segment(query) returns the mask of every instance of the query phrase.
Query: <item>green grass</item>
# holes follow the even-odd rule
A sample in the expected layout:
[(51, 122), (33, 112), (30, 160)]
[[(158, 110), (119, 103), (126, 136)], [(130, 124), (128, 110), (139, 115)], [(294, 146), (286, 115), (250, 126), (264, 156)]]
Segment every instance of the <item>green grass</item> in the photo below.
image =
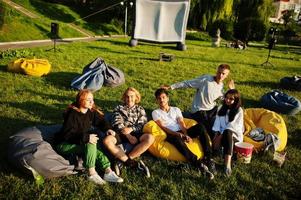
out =
[[(128, 199), (299, 199), (301, 195), (301, 136), (300, 113), (294, 116), (282, 115), (288, 128), (288, 143), (287, 148), (288, 158), (282, 169), (273, 165), (271, 155), (254, 155), (249, 165), (235, 163), (232, 177), (227, 179), (222, 175), (221, 171), (213, 181), (209, 182), (188, 164), (155, 158), (148, 154), (143, 156), (152, 173), (152, 177), (148, 180), (130, 170), (124, 170), (122, 176), (126, 181), (122, 184), (110, 184), (100, 187), (87, 182), (83, 176), (77, 175), (47, 180), (43, 187), (38, 188), (31, 177), (22, 174), (7, 163), (6, 152), (8, 137), (25, 127), (43, 124), (53, 124), (62, 123), (62, 110), (75, 99), (76, 92), (69, 87), (71, 79), (81, 73), (83, 67), (97, 57), (102, 57), (107, 63), (117, 67), (125, 73), (126, 83), (116, 88), (103, 88), (95, 93), (95, 102), (106, 111), (111, 111), (119, 103), (122, 92), (129, 86), (136, 87), (142, 94), (142, 104), (150, 115), (151, 111), (157, 107), (153, 93), (161, 84), (169, 84), (186, 79), (190, 79), (202, 74), (214, 74), (218, 65), (222, 63), (228, 63), (231, 67), (231, 78), (235, 79), (237, 88), (242, 94), (245, 108), (259, 107), (259, 100), (262, 95), (271, 90), (278, 88), (280, 79), (285, 76), (290, 76), (301, 73), (300, 58), (301, 51), (300, 47), (277, 46), (272, 52), (270, 60), (275, 67), (265, 67), (260, 65), (266, 60), (268, 51), (261, 45), (254, 45), (243, 51), (225, 48), (212, 48), (210, 42), (193, 40), (187, 41), (188, 51), (176, 51), (173, 44), (166, 45), (142, 44), (134, 48), (128, 46), (128, 39), (106, 39), (101, 41), (72, 43), (59, 46), (63, 53), (47, 51), (51, 46), (31, 49), (27, 49), (29, 55), (34, 55), (38, 58), (47, 58), (53, 66), (50, 74), (40, 78), (6, 72), (6, 66), (8, 62), (16, 58), (6, 57), (0, 60), (0, 123), (0, 199)], [(171, 91), (171, 104), (177, 106), (183, 110), (189, 110), (193, 96), (193, 89)], [(175, 60), (171, 62), (158, 62), (159, 52), (175, 54)], [(297, 92), (284, 90), (283, 91), (301, 100), (301, 93)]]
[(59, 23), (59, 37), (62, 38), (85, 37), (87, 36), (75, 30), (68, 25), (70, 23), (75, 23), (79, 27), (83, 29), (91, 35), (107, 35), (122, 34), (122, 24), (116, 20), (112, 20), (110, 24), (97, 22), (88, 22), (84, 20), (81, 20), (81, 18), (86, 16), (89, 14), (79, 13), (80, 10), (76, 11), (73, 10), (67, 6), (59, 4), (48, 3), (44, 1), (38, 0), (14, 0), (13, 2), (17, 3), (38, 16), (38, 18), (30, 18), (16, 10), (3, 3), (7, 9), (7, 13), (4, 19), (4, 24), (0, 32), (0, 42), (18, 41), (29, 40), (47, 39), (51, 38), (50, 27), (51, 22)]

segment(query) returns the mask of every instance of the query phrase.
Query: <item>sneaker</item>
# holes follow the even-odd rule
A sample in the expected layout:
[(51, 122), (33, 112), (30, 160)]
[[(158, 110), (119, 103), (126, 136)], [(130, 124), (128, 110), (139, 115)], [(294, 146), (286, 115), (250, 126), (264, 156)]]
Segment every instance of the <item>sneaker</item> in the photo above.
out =
[(106, 183), (106, 181), (101, 178), (98, 174), (95, 174), (88, 177), (89, 182), (90, 181), (93, 182), (98, 185), (102, 185)]
[(224, 170), (225, 175), (228, 177), (230, 177), (232, 172), (232, 169), (227, 167), (225, 167)]
[(137, 167), (139, 171), (143, 172), (146, 176), (148, 179), (150, 177), (150, 173), (149, 169), (144, 163), (141, 159), (138, 163), (138, 166)]
[(112, 172), (106, 173), (104, 175), (104, 180), (108, 182), (120, 183), (124, 181), (123, 180), (121, 177), (117, 176), (115, 172), (114, 171), (110, 171)]
[(217, 171), (215, 165), (215, 161), (214, 163), (213, 159), (208, 159), (206, 163), (209, 169), (209, 171), (215, 175), (217, 174)]
[(122, 162), (116, 161), (118, 162), (115, 162), (114, 166), (114, 170), (117, 176), (120, 176), (121, 172), (121, 170), (123, 167), (123, 166)]
[(210, 180), (214, 179), (214, 174), (210, 172), (208, 168), (204, 163), (200, 162), (199, 163), (198, 167), (201, 172), (204, 173), (205, 176)]

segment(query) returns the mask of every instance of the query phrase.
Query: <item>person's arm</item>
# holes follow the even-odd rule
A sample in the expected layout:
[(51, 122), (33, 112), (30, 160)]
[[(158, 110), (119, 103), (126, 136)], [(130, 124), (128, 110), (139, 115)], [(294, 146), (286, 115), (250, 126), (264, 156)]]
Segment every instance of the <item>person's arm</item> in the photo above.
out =
[(112, 125), (115, 130), (119, 132), (121, 132), (124, 127), (125, 129), (124, 120), (124, 119), (120, 112), (121, 106), (117, 106), (114, 110), (112, 116)]
[(170, 85), (170, 89), (175, 90), (173, 89), (188, 88), (199, 88), (203, 83), (204, 79), (202, 76), (191, 80), (187, 80)]
[(230, 89), (235, 89), (235, 84), (233, 79), (230, 79), (228, 83), (229, 90)]
[(137, 106), (138, 119), (135, 124), (131, 127), (133, 132), (142, 132), (143, 127), (147, 122), (147, 116), (145, 111), (143, 107), (141, 106)]
[(164, 126), (161, 120), (160, 119), (156, 119), (158, 120), (155, 120), (156, 124), (166, 133), (170, 135), (176, 136), (180, 136), (181, 138), (182, 133), (174, 131), (171, 130)]
[(185, 122), (184, 124), (184, 120), (183, 117), (179, 117), (177, 120), (181, 130), (184, 135), (181, 135), (181, 138), (187, 142), (188, 142), (188, 143), (192, 141), (192, 138), (187, 135), (187, 128)]

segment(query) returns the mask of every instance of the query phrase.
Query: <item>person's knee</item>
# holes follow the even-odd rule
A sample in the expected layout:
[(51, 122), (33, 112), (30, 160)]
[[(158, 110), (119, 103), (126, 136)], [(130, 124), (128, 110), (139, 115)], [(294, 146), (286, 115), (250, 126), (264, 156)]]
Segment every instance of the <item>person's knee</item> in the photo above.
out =
[(117, 141), (115, 137), (111, 135), (107, 136), (106, 136), (103, 141), (103, 144), (107, 147), (109, 147), (116, 144)]
[(143, 142), (144, 142), (150, 145), (154, 142), (155, 139), (153, 135), (151, 134), (146, 133), (144, 134), (140, 137), (140, 141)]

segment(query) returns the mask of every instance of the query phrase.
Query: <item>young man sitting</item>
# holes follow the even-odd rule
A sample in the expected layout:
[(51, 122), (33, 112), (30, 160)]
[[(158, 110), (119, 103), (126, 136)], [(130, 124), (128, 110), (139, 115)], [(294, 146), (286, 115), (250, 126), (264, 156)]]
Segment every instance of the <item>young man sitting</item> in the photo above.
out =
[[(152, 116), (153, 120), (157, 123), (160, 128), (166, 132), (167, 136), (167, 141), (175, 146), (194, 166), (198, 167), (201, 171), (205, 172), (206, 175), (210, 180), (214, 178), (214, 173), (216, 173), (214, 164), (211, 158), (211, 147), (207, 145), (208, 143), (207, 138), (205, 134), (205, 128), (199, 123), (191, 128), (187, 129), (180, 109), (176, 107), (169, 106), (169, 98), (167, 90), (160, 88), (155, 93), (156, 100), (159, 106), (160, 107), (152, 112)], [(200, 137), (199, 138), (204, 150), (205, 158), (204, 160), (208, 163), (213, 166), (214, 171), (211, 172), (203, 161), (198, 160), (197, 156), (192, 153), (186, 145), (185, 142), (188, 143), (192, 141), (192, 138), (196, 137)]]

